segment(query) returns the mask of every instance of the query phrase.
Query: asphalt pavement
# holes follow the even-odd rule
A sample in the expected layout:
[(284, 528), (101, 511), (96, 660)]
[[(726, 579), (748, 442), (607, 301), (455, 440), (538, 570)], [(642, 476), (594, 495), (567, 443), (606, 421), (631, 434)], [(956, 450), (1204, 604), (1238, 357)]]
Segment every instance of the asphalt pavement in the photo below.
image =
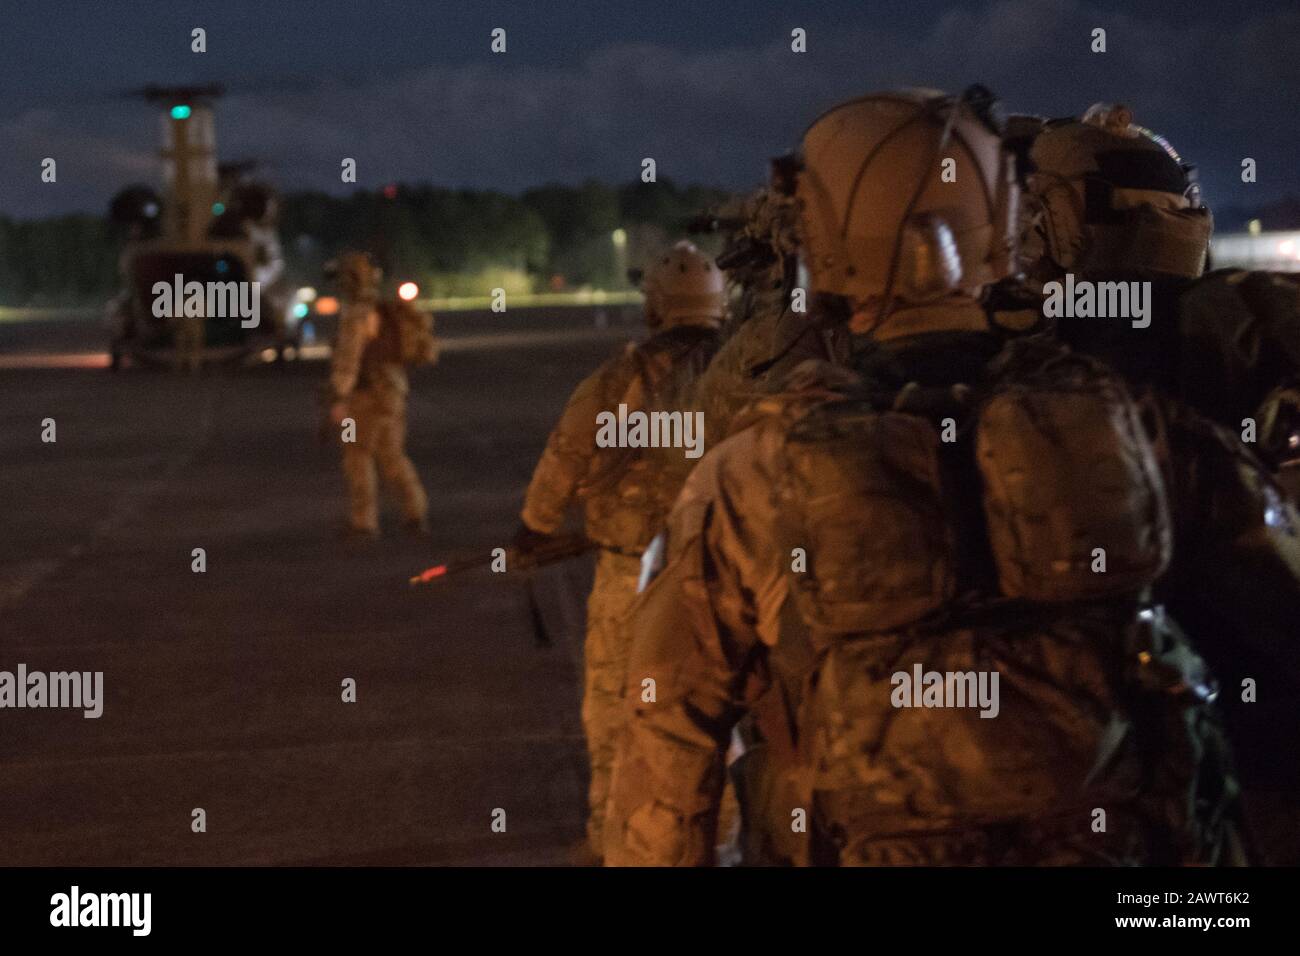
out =
[[(582, 832), (586, 773), (579, 714), (582, 605), (590, 569), (582, 560), (543, 572), (536, 583), (551, 645), (537, 645), (520, 577), (478, 571), (415, 591), (407, 577), (440, 558), (480, 554), (508, 543), (531, 467), (572, 386), (635, 329), (625, 320), (598, 329), (591, 310), (498, 323), (464, 320), (439, 365), (413, 375), (409, 449), (431, 496), (431, 539), (403, 538), (390, 504), (382, 540), (356, 548), (340, 542), (344, 490), (335, 450), (316, 443), (316, 391), (327, 371), (322, 361), (215, 372), (192, 378), (139, 369), (115, 374), (85, 362), (38, 361), (97, 348), (85, 327), (60, 326), (47, 350), (29, 328), (18, 352), (32, 360), (0, 371), (0, 670), (103, 672), (103, 714), (94, 720), (67, 709), (0, 709), (0, 864), (556, 864)], [(206, 571), (193, 571), (195, 548), (204, 548)], [(55, 442), (41, 441), (46, 419), (54, 419)], [(356, 702), (343, 701), (346, 679), (355, 680)], [(195, 810), (203, 809), (207, 831), (194, 832)]]

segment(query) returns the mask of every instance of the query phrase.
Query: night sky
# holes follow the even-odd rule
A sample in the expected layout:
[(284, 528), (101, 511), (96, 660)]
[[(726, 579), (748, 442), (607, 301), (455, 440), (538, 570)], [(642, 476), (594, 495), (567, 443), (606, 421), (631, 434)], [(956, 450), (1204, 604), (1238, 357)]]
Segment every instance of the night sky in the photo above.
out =
[[(43, 2), (6, 5), (0, 29), (0, 214), (28, 219), (72, 211), (100, 212), (116, 189), (130, 181), (156, 182), (157, 116), (150, 106), (119, 94), (144, 83), (223, 82), (232, 92), (217, 108), (220, 158), (260, 158), (280, 188), (341, 191), (340, 159), (354, 156), (362, 188), (400, 181), (518, 190), (544, 182), (627, 181), (639, 175), (641, 157), (655, 157), (660, 177), (733, 188), (751, 187), (763, 177), (767, 157), (789, 149), (819, 111), (847, 96), (889, 86), (924, 85), (954, 90), (981, 81), (1017, 110), (1064, 116), (1099, 100), (1121, 100), (1134, 106), (1137, 121), (1164, 134), (1200, 171), (1212, 205), (1256, 206), (1300, 191), (1300, 7), (1291, 0), (1140, 2), (1129, 0), (1005, 0), (1001, 1), (701, 0), (690, 2), (535, 0), (236, 2)], [(1240, 183), (1240, 162), (1247, 155), (1258, 161), (1258, 183)], [(58, 159), (58, 183), (40, 183), (40, 160)], [(190, 29), (207, 29), (208, 53), (190, 53)], [(1106, 28), (1109, 53), (1089, 52), (1092, 28)], [(490, 30), (507, 29), (508, 53), (489, 52)], [(790, 53), (790, 30), (807, 29), (808, 53)]]

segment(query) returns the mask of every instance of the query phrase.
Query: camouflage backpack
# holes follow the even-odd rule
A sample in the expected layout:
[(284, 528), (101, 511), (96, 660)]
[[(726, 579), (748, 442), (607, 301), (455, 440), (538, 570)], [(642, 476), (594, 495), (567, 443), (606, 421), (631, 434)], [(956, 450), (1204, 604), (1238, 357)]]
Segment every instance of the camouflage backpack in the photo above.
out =
[(402, 300), (385, 300), (378, 305), (380, 316), (380, 337), (384, 344), (383, 351), (387, 360), (406, 366), (434, 364), (440, 352), (433, 331), (433, 315), (419, 309), (412, 303)]
[[(586, 500), (605, 499), (601, 514), (587, 517), (607, 528), (622, 546), (634, 549), (646, 546), (661, 526), (687, 475), (698, 459), (687, 458), (681, 446), (598, 448), (588, 477), (583, 482), (579, 491)], [(708, 326), (684, 325), (664, 330), (627, 352), (633, 370), (628, 387), (617, 400), (631, 410), (675, 416), (671, 429), (685, 434), (686, 417), (694, 414), (690, 399), (690, 388), (717, 350), (722, 333)], [(696, 436), (703, 443), (703, 433)]]
[[(1227, 788), (1222, 770), (1210, 766), (1205, 702), (1213, 693), (1199, 661), (1156, 608), (1139, 613), (1141, 598), (1170, 560), (1170, 519), (1161, 477), (1132, 399), (1108, 368), (1052, 346), (1018, 345), (1003, 351), (972, 391), (913, 388), (895, 396), (891, 406), (850, 398), (817, 406), (788, 430), (777, 496), (785, 554), (803, 553), (806, 566), (790, 570), (791, 596), (818, 652), (796, 706), (798, 764), (817, 825), (812, 857), (844, 863), (1102, 862), (1203, 859), (1212, 854)], [(1105, 834), (1092, 830), (1098, 807), (1110, 815)]]
[(1274, 468), (1300, 457), (1300, 429), (1300, 351), (1300, 277), (1293, 274), (1225, 269), (1211, 272), (1190, 286), (1178, 302), (1180, 345), (1180, 396), (1197, 410), (1235, 432), (1241, 431), (1243, 418), (1254, 417), (1257, 429), (1256, 449)]

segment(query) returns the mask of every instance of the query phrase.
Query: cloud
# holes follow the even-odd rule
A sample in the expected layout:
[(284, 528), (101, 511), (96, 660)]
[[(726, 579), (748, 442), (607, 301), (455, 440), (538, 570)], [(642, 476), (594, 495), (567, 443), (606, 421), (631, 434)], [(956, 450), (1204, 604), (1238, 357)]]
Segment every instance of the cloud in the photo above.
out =
[[(1300, 10), (1285, 9), (1244, 17), (1233, 27), (1213, 29), (1191, 20), (1158, 21), (1123, 11), (1102, 11), (1078, 0), (1001, 0), (976, 9), (949, 9), (919, 35), (875, 26), (869, 21), (832, 32), (810, 30), (808, 54), (793, 54), (785, 36), (762, 46), (686, 51), (649, 43), (596, 45), (586, 57), (554, 66), (525, 62), (506, 55), (454, 66), (435, 64), (358, 84), (275, 84), (254, 92), (236, 92), (219, 105), (218, 141), (223, 159), (253, 156), (271, 161), (273, 177), (284, 187), (343, 191), (338, 167), (343, 157), (357, 158), (360, 183), (372, 187), (394, 180), (515, 190), (547, 181), (626, 180), (638, 176), (642, 157), (655, 157), (660, 176), (741, 188), (761, 179), (767, 157), (792, 147), (809, 121), (839, 99), (879, 87), (915, 84), (957, 89), (975, 80), (993, 88), (1015, 109), (1058, 115), (1079, 111), (1096, 100), (1117, 99), (1134, 105), (1139, 121), (1166, 134), (1187, 157), (1202, 164), (1210, 196), (1244, 203), (1257, 199), (1235, 176), (1242, 155), (1260, 162), (1259, 201), (1300, 187), (1292, 94), (1300, 87)], [(32, 216), (93, 195), (97, 209), (126, 179), (141, 178), (157, 127), (141, 130), (142, 103), (109, 106), (84, 130), (77, 116), (21, 116), (0, 124), (0, 138), (16, 144), (25, 175), (45, 155), (94, 153), (94, 168), (69, 164), (89, 179), (60, 197), (31, 187), (0, 197), (0, 207)], [(1108, 53), (1095, 55), (1089, 48), (1093, 27), (1107, 29)]]
[[(130, 182), (151, 182), (158, 177), (157, 152), (123, 137), (120, 130), (71, 125), (66, 112), (32, 108), (0, 122), (0, 141), (6, 144), (0, 159), (0, 181), (6, 185), (0, 196), (0, 213), (21, 217), (36, 217), (72, 211), (100, 210), (114, 191)], [(57, 177), (54, 183), (41, 182), (42, 161), (48, 156), (57, 160)]]

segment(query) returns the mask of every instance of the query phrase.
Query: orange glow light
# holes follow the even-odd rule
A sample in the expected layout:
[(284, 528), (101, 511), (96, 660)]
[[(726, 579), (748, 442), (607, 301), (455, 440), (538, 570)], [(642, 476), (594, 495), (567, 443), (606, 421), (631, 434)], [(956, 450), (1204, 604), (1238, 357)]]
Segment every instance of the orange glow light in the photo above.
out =
[(338, 314), (340, 307), (337, 298), (330, 296), (325, 296), (317, 299), (315, 303), (315, 310), (318, 314), (327, 316)]
[(419, 288), (416, 283), (408, 281), (399, 285), (398, 294), (401, 299), (405, 301), (410, 301), (415, 299), (419, 293)]
[(448, 570), (448, 566), (444, 564), (431, 567), (410, 579), (410, 584), (415, 585), (425, 583), (438, 577), (444, 576)]

